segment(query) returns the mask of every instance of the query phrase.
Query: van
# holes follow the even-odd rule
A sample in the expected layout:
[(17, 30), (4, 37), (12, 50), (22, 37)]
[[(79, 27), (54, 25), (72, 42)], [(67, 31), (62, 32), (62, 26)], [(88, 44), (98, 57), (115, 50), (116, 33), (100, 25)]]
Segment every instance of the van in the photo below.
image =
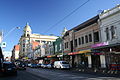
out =
[(70, 64), (68, 62), (64, 61), (55, 61), (54, 64), (54, 68), (65, 69), (69, 69), (70, 68)]

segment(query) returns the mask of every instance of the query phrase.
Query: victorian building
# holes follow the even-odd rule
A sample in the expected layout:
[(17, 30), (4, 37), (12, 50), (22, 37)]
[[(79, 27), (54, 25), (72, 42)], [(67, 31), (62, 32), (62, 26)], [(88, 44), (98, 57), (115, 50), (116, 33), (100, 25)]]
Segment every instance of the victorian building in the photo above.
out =
[(101, 46), (95, 47), (95, 50), (100, 51), (101, 51), (102, 54), (103, 52), (104, 59), (103, 57), (103, 61), (105, 61), (105, 64), (104, 62), (103, 67), (107, 67), (113, 70), (120, 70), (120, 57), (119, 59), (120, 55), (120, 47), (119, 49), (120, 45), (120, 5), (117, 5), (117, 6), (111, 9), (107, 10), (105, 10), (99, 15), (100, 19), (100, 25), (101, 41)]
[[(94, 43), (99, 43), (100, 39), (99, 34), (99, 26), (98, 21), (99, 17), (98, 15), (94, 17), (79, 25), (70, 30), (67, 31), (63, 38), (64, 50), (64, 59), (69, 61), (72, 67), (74, 67), (84, 65), (84, 67), (88, 67), (90, 68), (95, 66), (96, 65), (100, 65), (100, 58), (96, 63), (95, 60), (92, 60), (92, 56), (93, 57), (96, 59), (100, 57), (93, 56), (89, 53), (93, 52), (91, 50), (91, 45), (96, 44)], [(98, 62), (99, 64), (97, 64)]]
[(21, 37), (19, 41), (20, 45), (20, 58), (31, 56), (29, 57), (32, 58), (36, 56), (33, 56), (33, 54), (36, 48), (34, 47), (40, 46), (41, 50), (39, 51), (42, 51), (38, 53), (40, 53), (40, 56), (44, 56), (45, 54), (44, 45), (45, 43), (49, 43), (55, 41), (57, 38), (57, 36), (42, 35), (40, 34), (33, 34), (32, 31), (31, 27), (27, 24), (24, 29), (23, 31), (24, 31), (22, 36)]

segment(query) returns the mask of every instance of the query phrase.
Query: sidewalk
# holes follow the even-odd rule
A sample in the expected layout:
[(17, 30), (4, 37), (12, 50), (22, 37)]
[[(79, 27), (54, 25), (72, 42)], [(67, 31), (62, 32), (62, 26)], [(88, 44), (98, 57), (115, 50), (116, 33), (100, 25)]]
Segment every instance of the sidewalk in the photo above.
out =
[(70, 70), (76, 71), (83, 72), (81, 73), (94, 74), (106, 76), (119, 77), (120, 77), (120, 71), (116, 71), (104, 69), (99, 69), (87, 68), (83, 69), (77, 68), (73, 68)]

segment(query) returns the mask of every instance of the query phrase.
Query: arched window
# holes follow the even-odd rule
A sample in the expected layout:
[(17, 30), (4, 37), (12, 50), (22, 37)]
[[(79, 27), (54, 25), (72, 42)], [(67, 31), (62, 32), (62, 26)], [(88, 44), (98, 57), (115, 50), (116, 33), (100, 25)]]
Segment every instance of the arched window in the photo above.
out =
[(111, 26), (111, 38), (114, 39), (115, 37), (115, 27), (113, 26)]
[(109, 37), (109, 28), (106, 28), (106, 40), (107, 40), (111, 39)]

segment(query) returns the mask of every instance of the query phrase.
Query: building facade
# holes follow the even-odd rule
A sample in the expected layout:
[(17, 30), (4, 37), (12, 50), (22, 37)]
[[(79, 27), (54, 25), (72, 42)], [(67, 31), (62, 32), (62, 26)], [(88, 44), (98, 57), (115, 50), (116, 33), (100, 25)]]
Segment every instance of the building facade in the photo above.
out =
[(19, 55), (20, 45), (15, 45), (13, 48), (12, 52), (11, 61), (15, 61), (15, 60), (19, 59)]
[[(40, 48), (42, 49), (40, 50), (40, 52), (41, 50), (40, 55), (43, 56), (45, 55), (44, 44), (47, 43), (55, 41), (58, 37), (56, 36), (43, 35), (37, 34), (33, 34), (30, 26), (27, 24), (24, 29), (24, 32), (19, 41), (20, 45), (20, 58), (27, 57), (31, 55), (33, 58), (33, 55), (35, 48), (33, 50), (33, 47), (42, 46)], [(37, 45), (33, 43), (37, 43), (35, 42), (40, 43), (36, 46)]]
[[(92, 52), (91, 49), (91, 45), (96, 44), (94, 43), (99, 43), (100, 41), (99, 29), (99, 25), (98, 21), (99, 17), (98, 15), (94, 17), (81, 24), (74, 28), (66, 32), (66, 33), (63, 38), (64, 40), (63, 39), (64, 49), (64, 54), (66, 54), (66, 56), (65, 56), (70, 63), (72, 67), (76, 67), (77, 65), (77, 67), (83, 65), (90, 68), (94, 66), (95, 65), (97, 64), (92, 59), (91, 57), (94, 57), (89, 53)], [(94, 64), (94, 65), (92, 64), (93, 62)]]
[[(120, 68), (118, 66), (120, 65), (120, 58), (119, 60), (120, 54), (119, 55), (120, 51), (120, 47), (119, 49), (120, 45), (120, 25), (119, 27), (120, 23), (120, 5), (117, 5), (117, 6), (113, 8), (108, 10), (104, 10), (99, 16), (100, 16), (100, 28), (101, 38), (101, 42), (105, 44), (104, 45), (100, 47), (97, 47), (96, 50), (98, 50), (102, 52), (105, 57), (105, 60), (104, 58), (106, 66), (104, 66), (109, 68), (112, 67), (112, 69), (116, 69), (119, 68), (120, 71)], [(114, 67), (110, 66), (113, 65), (114, 65)]]

